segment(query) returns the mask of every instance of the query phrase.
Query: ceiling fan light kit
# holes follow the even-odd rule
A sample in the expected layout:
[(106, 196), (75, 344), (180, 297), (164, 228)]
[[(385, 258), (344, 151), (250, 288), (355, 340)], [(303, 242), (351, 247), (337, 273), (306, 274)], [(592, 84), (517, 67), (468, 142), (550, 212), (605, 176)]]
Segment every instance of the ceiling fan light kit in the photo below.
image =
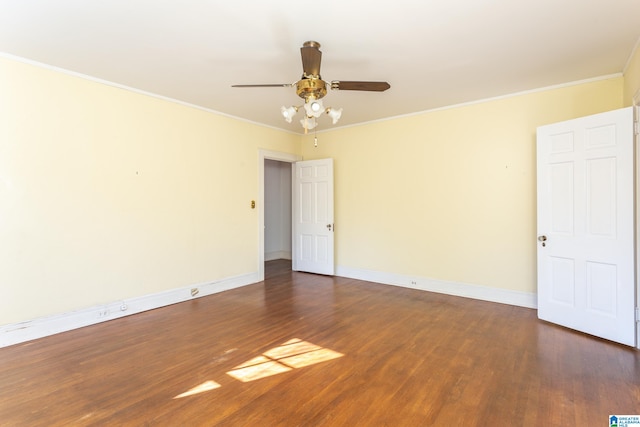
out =
[(288, 123), (292, 122), (293, 115), (294, 117), (298, 110), (298, 107), (293, 106), (289, 107), (282, 106), (281, 109), (282, 114), (285, 119)]
[(300, 120), (301, 125), (302, 125), (305, 130), (305, 134), (308, 130), (314, 129), (317, 125), (317, 122), (316, 122), (314, 117), (308, 117), (308, 116)]
[[(327, 88), (334, 90), (350, 90), (383, 92), (391, 87), (387, 82), (350, 81), (333, 81), (329, 84), (320, 77), (320, 69), (322, 53), (319, 49), (320, 43), (313, 41), (306, 41), (301, 48), (303, 70), (302, 79), (292, 84), (265, 84), (233, 85), (233, 87), (291, 87), (295, 86), (297, 95), (304, 99), (304, 108), (305, 116), (300, 122), (306, 133), (317, 126), (316, 120), (324, 113), (328, 114), (335, 125), (342, 115), (342, 108), (338, 109), (330, 107), (324, 107), (321, 99), (327, 94)], [(301, 106), (281, 106), (281, 113), (289, 124)]]
[(305, 101), (304, 107), (307, 117), (311, 117), (318, 118), (324, 112), (324, 108), (321, 100), (317, 100), (310, 97), (310, 98)]
[(340, 118), (342, 114), (343, 109), (342, 108), (338, 109), (336, 109), (329, 107), (326, 111), (328, 115), (332, 118), (332, 124), (336, 124)]

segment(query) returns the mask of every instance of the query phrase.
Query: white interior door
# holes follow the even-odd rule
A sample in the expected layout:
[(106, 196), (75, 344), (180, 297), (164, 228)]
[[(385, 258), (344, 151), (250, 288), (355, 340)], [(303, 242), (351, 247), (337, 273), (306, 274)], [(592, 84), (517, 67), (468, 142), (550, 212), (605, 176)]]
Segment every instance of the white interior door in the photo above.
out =
[(294, 163), (293, 170), (293, 222), (293, 236), (292, 248), (293, 252), (292, 269), (296, 271), (301, 271), (329, 275), (334, 275), (334, 241), (333, 184), (333, 159), (322, 159), (320, 160), (302, 161)]
[(633, 113), (631, 107), (540, 127), (537, 132), (538, 248), (538, 317), (542, 319), (607, 339), (629, 345), (635, 344), (634, 187)]

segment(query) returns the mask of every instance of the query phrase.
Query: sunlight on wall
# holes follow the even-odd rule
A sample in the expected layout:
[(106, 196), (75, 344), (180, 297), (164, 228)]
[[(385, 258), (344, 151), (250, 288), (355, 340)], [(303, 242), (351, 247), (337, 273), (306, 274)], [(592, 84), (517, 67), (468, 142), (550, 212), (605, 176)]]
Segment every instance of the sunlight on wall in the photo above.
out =
[(629, 106), (633, 105), (633, 98), (640, 90), (640, 40), (631, 58), (630, 59), (624, 74), (624, 106)]

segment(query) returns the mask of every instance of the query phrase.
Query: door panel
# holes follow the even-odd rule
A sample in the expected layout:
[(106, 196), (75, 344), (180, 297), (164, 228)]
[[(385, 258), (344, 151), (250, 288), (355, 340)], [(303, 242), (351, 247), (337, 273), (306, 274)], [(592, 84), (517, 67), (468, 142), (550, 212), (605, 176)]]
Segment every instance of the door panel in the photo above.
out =
[(617, 167), (615, 158), (603, 158), (587, 160), (586, 182), (587, 208), (587, 232), (594, 236), (607, 237), (612, 239), (616, 239), (616, 175)]
[(551, 224), (553, 232), (562, 234), (566, 236), (573, 236), (574, 225), (573, 221), (574, 217), (574, 199), (574, 172), (572, 163), (562, 162), (564, 163), (553, 164), (549, 166), (551, 175), (550, 177), (552, 184), (550, 189), (551, 197)]
[(538, 310), (539, 318), (611, 340), (630, 345), (635, 343), (634, 199), (633, 166), (633, 116), (631, 107), (538, 128), (537, 142), (538, 162)]
[(294, 165), (293, 218), (293, 270), (330, 275), (334, 275), (334, 242), (333, 219), (333, 164), (332, 159), (296, 162)]

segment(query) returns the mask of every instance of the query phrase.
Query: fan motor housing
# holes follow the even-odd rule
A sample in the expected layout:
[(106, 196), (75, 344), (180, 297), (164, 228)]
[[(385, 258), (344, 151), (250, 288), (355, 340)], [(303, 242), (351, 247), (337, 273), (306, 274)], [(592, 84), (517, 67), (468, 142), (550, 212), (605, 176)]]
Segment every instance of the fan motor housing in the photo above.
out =
[(305, 100), (312, 96), (315, 99), (321, 99), (326, 95), (327, 91), (327, 83), (319, 78), (303, 78), (296, 83), (296, 94)]

